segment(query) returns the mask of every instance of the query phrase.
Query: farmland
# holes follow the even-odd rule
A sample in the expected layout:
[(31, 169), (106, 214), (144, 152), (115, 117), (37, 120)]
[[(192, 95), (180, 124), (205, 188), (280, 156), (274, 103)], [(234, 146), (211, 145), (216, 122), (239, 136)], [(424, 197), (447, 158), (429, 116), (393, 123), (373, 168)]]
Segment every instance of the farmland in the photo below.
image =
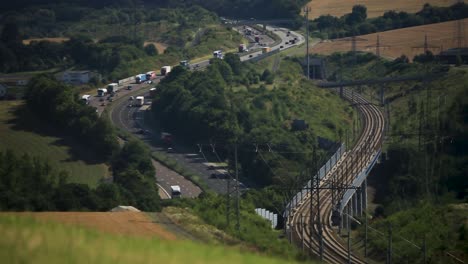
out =
[[(377, 33), (359, 36), (359, 37), (368, 41), (357, 41), (356, 46), (358, 51), (372, 52), (375, 53), (375, 47), (368, 47), (376, 44), (377, 36), (380, 35), (380, 53), (383, 57), (394, 58), (398, 57), (404, 54), (411, 59), (416, 55), (424, 52), (423, 48), (425, 35), (427, 35), (430, 50), (434, 53), (439, 53), (441, 48), (444, 50), (456, 47), (456, 42), (454, 39), (454, 32), (456, 28), (456, 21), (447, 22), (420, 26), (400, 29)], [(349, 51), (351, 48), (351, 41), (334, 40), (330, 41), (322, 42), (310, 48), (312, 53), (325, 54), (330, 54), (339, 51)], [(468, 28), (468, 19), (463, 19), (464, 28)]]
[(83, 146), (79, 146), (75, 141), (61, 137), (39, 121), (32, 117), (30, 113), (24, 112), (22, 114), (15, 112), (24, 104), (20, 101), (8, 101), (0, 104), (0, 150), (11, 149), (20, 155), (24, 153), (34, 156), (39, 156), (48, 160), (54, 167), (69, 172), (69, 177), (68, 181), (87, 184), (91, 187), (96, 186), (103, 177), (107, 176), (108, 172), (108, 167), (101, 163), (97, 163), (91, 156), (89, 152)]
[(51, 222), (52, 221), (77, 226), (85, 227), (112, 234), (125, 235), (144, 237), (157, 237), (166, 240), (175, 240), (176, 238), (173, 234), (165, 230), (159, 225), (153, 222), (145, 213), (139, 212), (45, 212), (33, 213), (26, 212), (22, 213), (5, 213), (2, 215), (30, 216), (41, 221)]
[(457, 2), (453, 0), (397, 0), (393, 1), (379, 0), (355, 0), (351, 1), (329, 0), (315, 0), (308, 3), (307, 6), (312, 10), (309, 14), (309, 18), (312, 19), (319, 17), (321, 15), (326, 15), (328, 14), (339, 17), (351, 12), (354, 5), (365, 5), (367, 8), (367, 14), (369, 18), (380, 16), (385, 12), (390, 10), (410, 12), (411, 14), (419, 11), (426, 2), (434, 6), (449, 6)]
[[(110, 234), (80, 227), (71, 227), (67, 225), (51, 222), (40, 221), (31, 217), (2, 214), (0, 218), (0, 233), (2, 238), (0, 242), (0, 258), (6, 260), (10, 263), (120, 263), (180, 263), (188, 261), (192, 263), (219, 263), (221, 259), (223, 263), (287, 263), (289, 261), (264, 257), (235, 250), (229, 250), (221, 246), (210, 246), (197, 244), (186, 241), (169, 241), (153, 237), (149, 238)], [(141, 220), (130, 218), (137, 222)]]

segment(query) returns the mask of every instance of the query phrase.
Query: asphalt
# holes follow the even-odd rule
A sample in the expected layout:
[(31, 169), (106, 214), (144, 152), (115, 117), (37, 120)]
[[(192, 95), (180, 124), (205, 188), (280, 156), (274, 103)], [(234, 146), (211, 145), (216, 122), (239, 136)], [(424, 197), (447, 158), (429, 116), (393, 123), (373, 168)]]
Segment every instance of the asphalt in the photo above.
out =
[[(132, 85), (132, 90), (120, 89), (115, 95), (114, 100), (124, 97), (128, 99), (111, 102), (107, 100), (108, 96), (104, 97), (104, 101), (100, 101), (101, 97), (93, 96), (88, 105), (95, 107), (99, 116), (108, 104), (114, 104), (110, 113), (112, 121), (116, 126), (137, 136), (150, 147), (153, 152), (162, 152), (169, 157), (175, 160), (182, 166), (190, 172), (199, 176), (202, 181), (212, 190), (223, 195), (227, 192), (227, 180), (211, 176), (218, 172), (209, 166), (218, 161), (211, 159), (209, 162), (196, 146), (189, 147), (184, 146), (175, 140), (172, 150), (168, 152), (167, 148), (158, 143), (158, 139), (161, 131), (154, 131), (145, 121), (138, 107), (128, 106), (133, 103), (129, 99), (130, 95), (148, 95), (150, 87), (155, 87), (163, 77), (159, 76), (153, 80), (153, 84), (136, 84), (124, 83), (123, 88)], [(283, 50), (292, 47), (300, 45), (306, 40), (299, 34), (284, 28), (267, 26), (267, 30), (272, 31), (281, 38), (281, 41), (276, 42), (268, 36), (257, 32), (260, 36), (260, 43), (251, 43), (249, 46), (250, 52), (240, 57), (241, 61), (245, 61), (262, 54), (261, 47), (269, 45), (272, 51), (278, 49)], [(164, 189), (160, 191), (166, 199), (170, 191), (170, 185), (181, 185), (182, 197), (197, 197), (202, 191), (199, 187), (189, 180), (154, 160), (152, 160), (157, 172), (157, 186)], [(191, 70), (203, 69), (209, 65), (209, 60), (190, 65)], [(295, 44), (285, 44), (294, 38), (298, 38)], [(144, 134), (138, 133), (142, 130), (149, 131)], [(242, 31), (241, 26), (235, 30)]]

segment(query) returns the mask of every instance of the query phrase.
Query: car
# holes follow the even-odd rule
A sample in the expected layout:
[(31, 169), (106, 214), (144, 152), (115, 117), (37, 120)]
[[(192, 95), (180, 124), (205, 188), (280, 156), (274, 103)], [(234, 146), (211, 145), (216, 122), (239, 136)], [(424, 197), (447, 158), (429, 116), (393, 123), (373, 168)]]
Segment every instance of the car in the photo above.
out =
[(128, 85), (127, 88), (127, 90), (132, 90), (132, 86), (130, 85)]
[(252, 58), (254, 56), (251, 54), (250, 53), (249, 58)]
[(150, 80), (146, 82), (148, 83), (146, 84), (150, 84), (154, 83)]
[(129, 99), (130, 100), (134, 100), (134, 96), (130, 96)]
[(131, 108), (133, 105), (131, 104), (130, 103), (127, 107)]
[(167, 153), (174, 153), (174, 149), (172, 147), (168, 147), (167, 149)]
[(284, 48), (284, 46), (280, 46), (280, 49)]

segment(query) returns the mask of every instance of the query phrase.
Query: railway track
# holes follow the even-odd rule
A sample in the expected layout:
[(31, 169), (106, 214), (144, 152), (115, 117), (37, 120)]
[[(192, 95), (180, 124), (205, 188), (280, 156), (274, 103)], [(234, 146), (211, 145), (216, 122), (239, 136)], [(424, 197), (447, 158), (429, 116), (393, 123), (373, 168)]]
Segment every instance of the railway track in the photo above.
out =
[[(314, 254), (319, 255), (319, 236), (322, 232), (323, 250), (323, 260), (329, 263), (348, 263), (348, 251), (342, 240), (336, 233), (336, 228), (332, 226), (331, 219), (331, 215), (332, 211), (336, 205), (332, 201), (332, 193), (330, 189), (322, 188), (319, 191), (320, 203), (320, 219), (322, 230), (319, 230), (319, 226), (315, 218), (311, 225), (310, 217), (311, 203), (314, 215), (316, 215), (317, 209), (316, 197), (306, 196), (303, 201), (289, 217), (288, 221), (292, 229), (292, 239), (296, 244), (300, 245), (304, 242), (304, 249), (309, 251), (311, 247)], [(384, 125), (384, 116), (378, 107), (370, 103), (362, 96), (345, 89), (344, 96), (347, 100), (355, 103), (360, 115), (362, 122), (362, 132), (355, 145), (351, 150), (346, 151), (338, 163), (320, 182), (320, 187), (326, 187), (330, 180), (349, 186), (357, 175), (368, 166), (373, 159), (375, 154), (380, 148), (383, 137)], [(367, 263), (357, 255), (350, 253), (350, 263)], [(344, 190), (337, 195), (340, 200), (344, 192)], [(316, 191), (311, 193), (315, 196), (317, 195)]]

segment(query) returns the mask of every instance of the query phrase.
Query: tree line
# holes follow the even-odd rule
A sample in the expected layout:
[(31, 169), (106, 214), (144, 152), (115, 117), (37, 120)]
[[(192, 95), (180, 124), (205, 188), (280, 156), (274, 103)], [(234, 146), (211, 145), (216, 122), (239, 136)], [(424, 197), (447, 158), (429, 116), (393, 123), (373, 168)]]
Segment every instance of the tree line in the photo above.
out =
[(382, 16), (375, 18), (367, 18), (367, 8), (363, 5), (357, 5), (352, 8), (352, 12), (341, 17), (336, 17), (329, 15), (323, 15), (313, 20), (309, 27), (313, 31), (318, 30), (324, 38), (330, 38), (330, 39), (354, 36), (390, 30), (402, 28), (442, 22), (467, 18), (468, 16), (468, 5), (462, 2), (448, 7), (434, 7), (429, 4), (425, 4), (420, 11), (414, 14), (408, 13), (403, 11), (399, 12), (391, 10), (385, 12)]
[(131, 205), (146, 211), (156, 211), (161, 209), (160, 200), (155, 182), (155, 171), (151, 161), (150, 151), (139, 141), (128, 141), (122, 148), (118, 147), (116, 133), (106, 119), (98, 118), (94, 108), (85, 105), (80, 102), (77, 94), (68, 86), (63, 84), (48, 76), (42, 75), (32, 79), (27, 90), (26, 106), (41, 120), (63, 133), (70, 135), (96, 153), (101, 162), (110, 162), (113, 173), (113, 183), (100, 183), (95, 190), (84, 184), (69, 183), (67, 179), (68, 173), (54, 169), (48, 161), (38, 157), (17, 154), (10, 150), (0, 153), (0, 188), (2, 195), (0, 206), (3, 210), (62, 211), (82, 210), (89, 211), (105, 211), (122, 204)]
[[(224, 60), (212, 59), (211, 64), (205, 71), (188, 71), (181, 67), (174, 68), (170, 75), (163, 79), (158, 86), (159, 91), (153, 99), (152, 109), (155, 119), (160, 122), (163, 129), (169, 131), (191, 144), (216, 142), (221, 148), (222, 159), (227, 158), (233, 160), (233, 145), (237, 144), (242, 153), (239, 157), (243, 174), (251, 181), (262, 186), (273, 184), (292, 176), (291, 172), (310, 164), (310, 153), (304, 154), (293, 154), (299, 149), (306, 149), (310, 150), (317, 147), (316, 133), (311, 129), (296, 131), (285, 125), (290, 116), (290, 109), (296, 105), (294, 96), (288, 93), (288, 87), (279, 87), (268, 90), (266, 85), (273, 83), (274, 75), (268, 70), (258, 73), (250, 63), (241, 64), (237, 55), (227, 53)], [(270, 153), (260, 156), (253, 149), (252, 142), (273, 144), (278, 151), (283, 151), (289, 154), (277, 155)], [(279, 180), (270, 168), (269, 164), (280, 172)], [(232, 87), (246, 87), (246, 91), (236, 92)]]

